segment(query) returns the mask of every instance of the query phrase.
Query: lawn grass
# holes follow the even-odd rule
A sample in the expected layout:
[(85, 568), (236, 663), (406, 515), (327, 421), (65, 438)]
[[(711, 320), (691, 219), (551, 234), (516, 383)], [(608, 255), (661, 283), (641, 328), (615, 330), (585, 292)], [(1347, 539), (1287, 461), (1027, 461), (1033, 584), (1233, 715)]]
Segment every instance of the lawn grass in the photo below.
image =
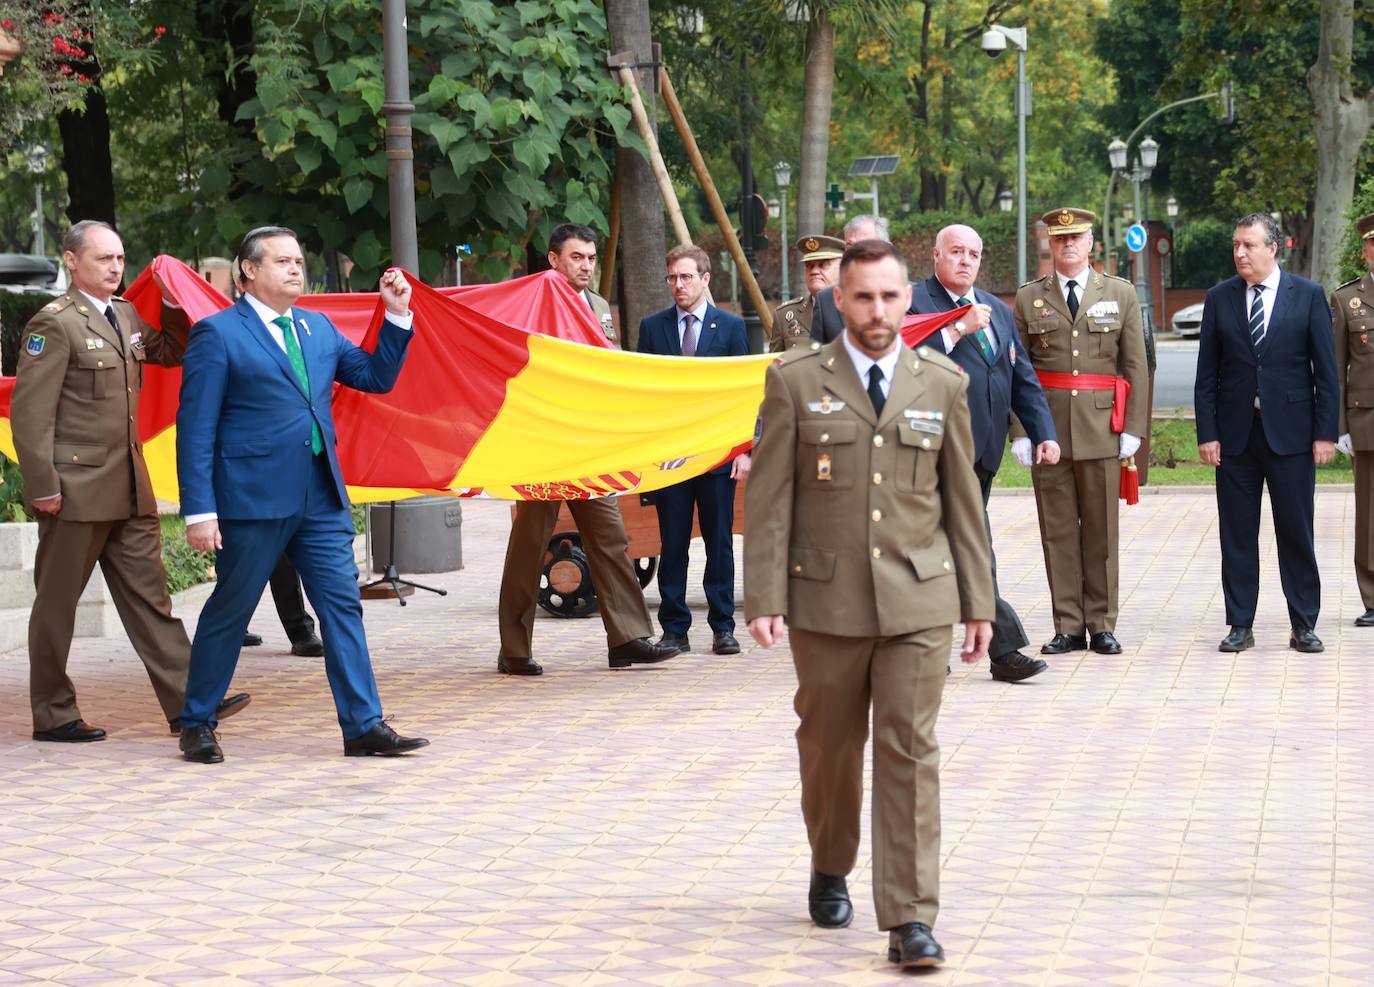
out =
[[(1214, 485), (1216, 468), (1201, 464), (1198, 455), (1194, 422), (1187, 420), (1162, 419), (1153, 421), (1147, 486)], [(1031, 486), (1030, 468), (1019, 466), (1012, 457), (1009, 448), (993, 485), (1000, 488), (1023, 488)], [(1353, 483), (1352, 463), (1348, 457), (1338, 452), (1331, 464), (1316, 468), (1317, 484)]]

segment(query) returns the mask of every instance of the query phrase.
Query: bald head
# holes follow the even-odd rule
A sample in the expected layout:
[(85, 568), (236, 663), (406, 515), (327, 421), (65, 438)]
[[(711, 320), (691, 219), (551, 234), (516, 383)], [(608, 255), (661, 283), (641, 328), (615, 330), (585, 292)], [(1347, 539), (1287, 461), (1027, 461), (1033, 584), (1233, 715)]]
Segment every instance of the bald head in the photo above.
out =
[(982, 253), (982, 238), (970, 227), (959, 223), (942, 228), (936, 236), (933, 252), (934, 267), (937, 278), (948, 290), (957, 295), (969, 295), (978, 276)]

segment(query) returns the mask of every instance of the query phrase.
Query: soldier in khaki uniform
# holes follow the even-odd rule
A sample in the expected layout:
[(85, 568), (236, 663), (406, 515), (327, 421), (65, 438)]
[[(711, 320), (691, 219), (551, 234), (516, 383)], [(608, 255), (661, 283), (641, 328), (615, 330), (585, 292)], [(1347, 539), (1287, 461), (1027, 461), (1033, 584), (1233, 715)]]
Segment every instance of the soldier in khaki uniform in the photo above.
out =
[[(1014, 317), (1024, 354), (1031, 359), (1049, 403), (1061, 449), (1061, 461), (1031, 467), (1056, 633), (1040, 650), (1047, 655), (1087, 649), (1103, 654), (1122, 653), (1114, 634), (1118, 608), (1118, 520), (1121, 461), (1135, 454), (1147, 427), (1148, 374), (1140, 309), (1134, 287), (1124, 280), (1097, 272), (1091, 266), (1093, 212), (1062, 207), (1044, 214), (1055, 271), (1020, 287), (1015, 298)], [(1012, 437), (1025, 434), (1017, 426)]]
[(848, 329), (834, 342), (786, 355), (768, 371), (746, 501), (745, 606), (751, 634), (764, 648), (781, 639), (789, 623), (798, 687), (796, 698), (803, 812), (813, 852), (809, 912), (821, 927), (846, 927), (854, 917), (845, 878), (856, 862), (870, 704), (873, 718), (873, 878), (878, 927), (889, 931), (889, 960), (905, 967), (937, 965), (944, 953), (930, 932), (938, 911), (939, 831), (939, 751), (934, 732), (956, 620), (967, 624), (962, 656), (969, 663), (986, 658), (994, 601), (980, 489), (974, 474), (966, 378), (954, 363), (926, 348), (911, 352), (897, 336), (911, 293), (904, 264), (890, 243), (869, 240), (847, 248), (835, 294)]
[[(628, 553), (628, 538), (618, 506), (610, 500), (568, 501), (568, 507), (582, 539), (582, 545), (597, 593), (600, 615), (607, 632), (609, 667), (620, 668), (639, 663), (657, 663), (678, 654), (680, 649), (651, 643), (652, 622)], [(543, 668), (532, 656), (532, 636), (540, 579), (547, 547), (557, 521), (561, 502), (523, 501), (516, 505), (499, 594), (498, 613), (500, 640), (497, 669), (502, 674), (529, 676), (542, 674)], [(596, 262), (597, 233), (589, 227), (565, 223), (554, 230), (550, 238), (548, 261), (587, 300), (612, 342), (617, 341), (607, 302), (589, 289)]]
[(1369, 338), (1374, 332), (1374, 213), (1357, 220), (1357, 230), (1362, 240), (1362, 255), (1371, 272), (1339, 287), (1331, 297), (1335, 338), (1335, 352), (1341, 391), (1338, 447), (1354, 460), (1356, 506), (1355, 563), (1357, 581), (1365, 611), (1355, 622), (1358, 627), (1374, 626), (1374, 346)]
[(780, 352), (800, 346), (808, 346), (812, 340), (811, 333), (812, 318), (815, 295), (836, 283), (840, 259), (846, 245), (837, 238), (820, 235), (806, 235), (797, 240), (795, 248), (801, 255), (806, 277), (806, 292), (802, 297), (785, 302), (775, 310), (773, 317), (773, 334), (769, 342), (769, 351)]
[[(123, 279), (124, 253), (119, 237), (105, 223), (86, 221), (75, 224), (62, 240), (63, 258), (71, 274), (72, 288), (38, 312), (25, 329), (12, 401), (12, 423), (27, 500), (38, 517), (39, 539), (28, 641), (34, 740), (65, 742), (99, 741), (106, 732), (83, 721), (66, 668), (78, 599), (98, 561), (133, 647), (144, 663), (167, 720), (174, 724), (185, 698), (190, 646), (181, 621), (173, 616), (160, 554), (160, 530), (156, 504), (137, 433), (138, 404), (145, 362), (179, 366), (186, 346), (189, 324), (180, 309), (164, 308), (165, 332), (147, 326), (131, 303), (114, 294)], [(242, 694), (226, 699), (218, 714), (222, 717), (238, 711), (250, 700)]]

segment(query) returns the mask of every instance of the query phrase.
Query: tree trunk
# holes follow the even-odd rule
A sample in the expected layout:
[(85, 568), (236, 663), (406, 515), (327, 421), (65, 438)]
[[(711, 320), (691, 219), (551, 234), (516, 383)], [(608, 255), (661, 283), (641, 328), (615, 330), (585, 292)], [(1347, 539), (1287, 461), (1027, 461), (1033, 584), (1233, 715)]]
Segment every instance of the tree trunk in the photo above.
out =
[(1317, 170), (1309, 278), (1328, 287), (1335, 274), (1354, 191), (1356, 164), (1360, 149), (1374, 122), (1374, 90), (1356, 97), (1350, 78), (1354, 22), (1354, 0), (1322, 0), (1320, 12), (1320, 38), (1318, 60), (1308, 71), (1307, 84), (1315, 104), (1314, 131), (1317, 147)]
[(834, 79), (834, 28), (825, 6), (817, 3), (814, 17), (807, 28), (804, 79), (802, 126), (800, 148), (799, 189), (797, 203), (798, 235), (821, 234), (825, 230), (826, 187), (830, 124)]
[[(664, 281), (664, 260), (667, 251), (663, 205), (651, 167), (639, 151), (619, 147), (616, 158), (616, 175), (621, 194), (620, 277), (620, 320), (622, 345), (629, 350), (636, 346), (638, 326), (642, 318), (667, 306), (670, 300)], [(606, 0), (605, 7), (611, 52), (634, 51), (637, 62), (651, 62), (652, 46), (649, 0)], [(647, 109), (651, 107), (656, 88), (653, 69), (639, 69), (638, 84)], [(657, 118), (650, 112), (651, 122)]]
[[(115, 225), (115, 197), (110, 146), (110, 126), (107, 101), (101, 85), (101, 70), (92, 42), (85, 42), (86, 58), (68, 63), (74, 72), (91, 80), (83, 109), (62, 111), (57, 117), (62, 140), (62, 165), (67, 180), (68, 204), (66, 212), (70, 223), (91, 219)], [(77, 8), (78, 22), (86, 32), (91, 32), (92, 16), (88, 4)]]
[(219, 118), (243, 139), (257, 143), (254, 120), (250, 117), (239, 119), (239, 110), (246, 103), (256, 97), (256, 75), (251, 66), (251, 59), (255, 51), (252, 0), (196, 0), (197, 20), (204, 32), (204, 39), (200, 47), (207, 64), (207, 78), (214, 88)]

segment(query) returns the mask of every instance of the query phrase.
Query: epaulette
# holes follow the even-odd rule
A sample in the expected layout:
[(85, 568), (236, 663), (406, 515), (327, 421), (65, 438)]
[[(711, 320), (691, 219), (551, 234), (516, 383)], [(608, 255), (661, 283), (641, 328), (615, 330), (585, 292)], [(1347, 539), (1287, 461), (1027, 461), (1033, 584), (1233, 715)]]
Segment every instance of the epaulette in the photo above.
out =
[(775, 355), (774, 363), (780, 365), (790, 365), (803, 359), (818, 356), (823, 344), (813, 339), (809, 346), (793, 347)]
[(1358, 284), (1363, 278), (1363, 275), (1338, 286), (1334, 291), (1339, 291)]
[(68, 295), (64, 294), (43, 306), (41, 311), (55, 313), (63, 310), (73, 304), (73, 299)]
[(964, 369), (949, 357), (927, 346), (922, 345), (916, 348), (915, 353), (919, 359), (933, 366), (937, 367), (957, 376), (965, 375)]
[(1104, 277), (1115, 280), (1134, 288), (1134, 283), (1128, 279), (1112, 274), (1102, 272)]
[(1041, 277), (1032, 279), (1018, 286), (1018, 291), (1022, 288), (1032, 285), (1043, 283), (1045, 281), (1045, 277)]

